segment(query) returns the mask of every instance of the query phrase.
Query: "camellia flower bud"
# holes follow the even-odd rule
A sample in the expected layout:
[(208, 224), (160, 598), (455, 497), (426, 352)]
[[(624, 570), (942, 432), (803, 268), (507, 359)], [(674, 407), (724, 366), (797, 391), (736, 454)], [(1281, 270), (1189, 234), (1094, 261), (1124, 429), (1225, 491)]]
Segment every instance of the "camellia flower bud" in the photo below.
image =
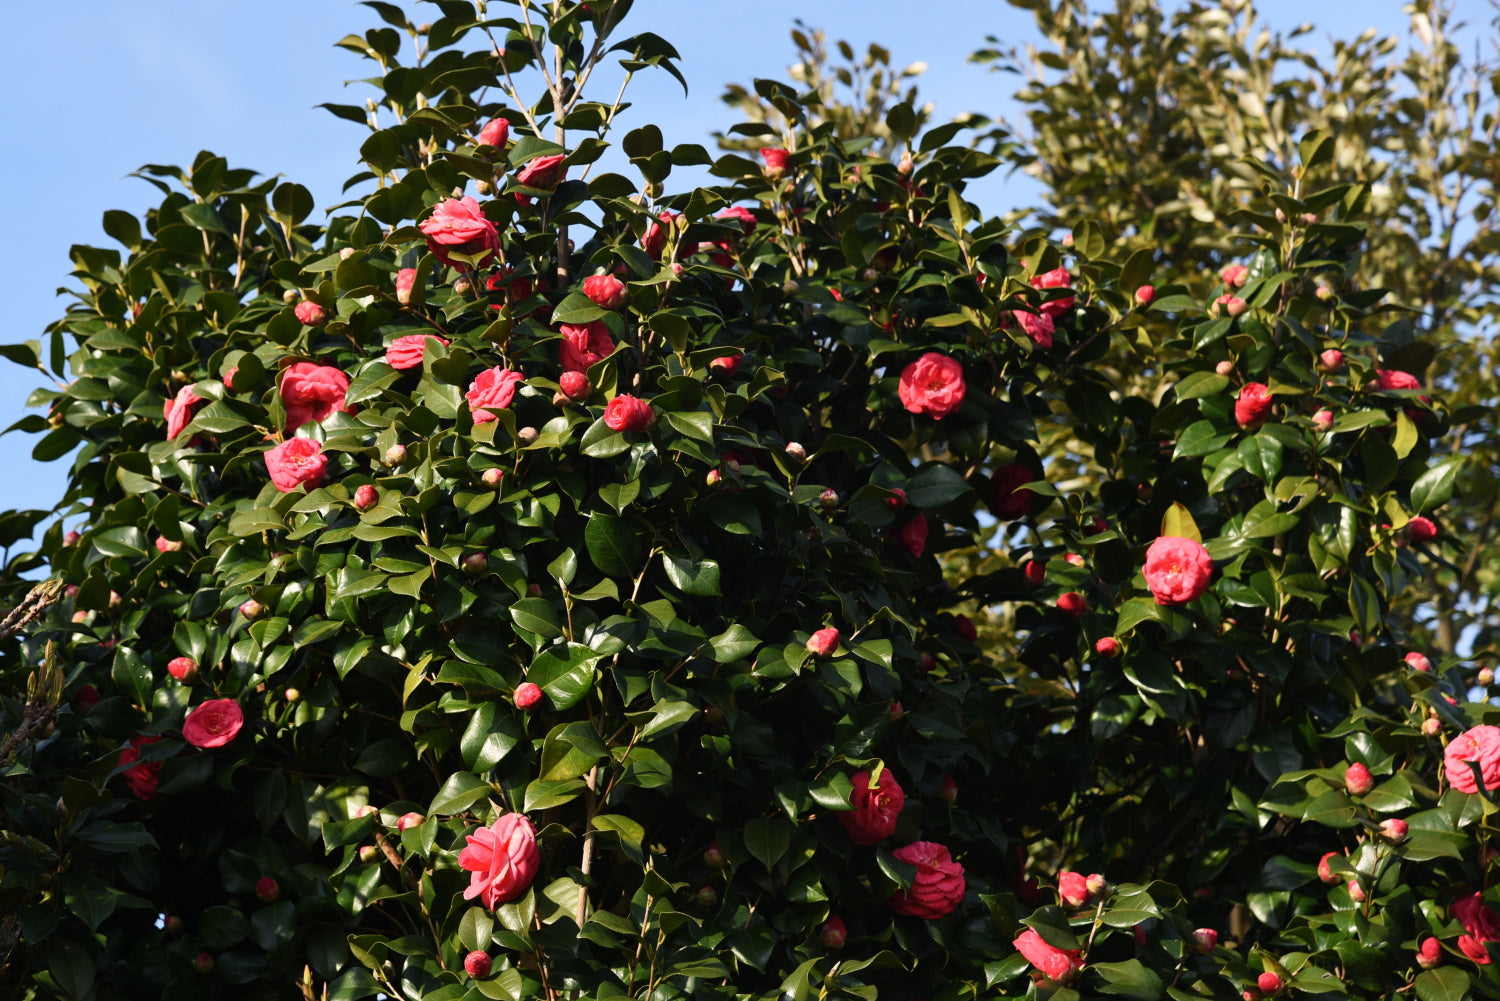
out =
[(539, 704), (543, 696), (543, 691), (537, 684), (530, 682), (523, 682), (514, 691), (513, 698), (516, 706), (523, 710), (530, 710)]
[(1387, 818), (1380, 824), (1380, 833), (1382, 838), (1391, 844), (1397, 844), (1406, 839), (1408, 832), (1408, 823), (1400, 818)]
[(1344, 367), (1344, 355), (1341, 350), (1334, 348), (1323, 350), (1319, 356), (1319, 370), (1326, 374), (1333, 374), (1338, 372)]
[(898, 701), (892, 701), (888, 708), (888, 713), (889, 717), (892, 722), (898, 721), (905, 716), (904, 706)]
[(471, 279), (466, 275), (460, 275), (453, 283), (453, 291), (459, 296), (463, 298), (468, 298), (473, 289), (473, 284)]
[(1107, 896), (1110, 891), (1109, 883), (1100, 873), (1089, 874), (1085, 881), (1085, 887), (1094, 898), (1101, 899)]
[(1482, 686), (1490, 686), (1494, 681), (1494, 671), (1490, 668), (1486, 667), (1480, 669), (1476, 675), (1476, 683)]
[(294, 305), (300, 301), (302, 297), (300, 291), (293, 289), (288, 289), (283, 292), (282, 299), (286, 305)]
[(1067, 592), (1057, 598), (1056, 607), (1066, 615), (1076, 619), (1084, 615), (1088, 610), (1087, 600), (1080, 594), (1076, 592)]
[(360, 861), (367, 863), (375, 860), (377, 856), (377, 850), (375, 846), (371, 845), (365, 845), (360, 847), (358, 854)]
[(81, 538), (81, 534), (75, 530), (69, 530), (63, 537), (62, 544), (65, 546), (72, 546), (78, 543)]
[(209, 953), (205, 951), (200, 953), (193, 959), (193, 967), (195, 972), (201, 975), (205, 975), (213, 971), (216, 965), (214, 957)]
[(708, 487), (715, 487), (722, 481), (722, 473), (716, 468), (708, 471), (705, 477), (705, 482)]
[(167, 665), (167, 669), (170, 675), (179, 682), (186, 683), (192, 682), (199, 675), (199, 666), (194, 659), (184, 656), (180, 656), (170, 660)]
[(1217, 930), (1206, 928), (1198, 928), (1193, 931), (1192, 935), (1194, 950), (1203, 956), (1211, 953), (1217, 944), (1219, 936)]
[(155, 540), (155, 548), (161, 553), (181, 551), (183, 547), (183, 542), (169, 540), (163, 536), (158, 536)]
[(379, 496), (377, 488), (369, 484), (363, 484), (356, 489), (352, 502), (355, 508), (361, 512), (366, 511), (378, 504)]
[(1234, 365), (1232, 361), (1226, 359), (1221, 361), (1216, 364), (1215, 369), (1216, 374), (1223, 376), (1229, 376), (1234, 370)]
[(942, 777), (940, 791), (939, 795), (950, 807), (955, 805), (958, 797), (958, 788), (955, 780), (945, 772)]
[(83, 685), (74, 695), (70, 703), (74, 712), (81, 714), (87, 712), (100, 702), (101, 697), (97, 689), (92, 685)]
[(239, 613), (247, 619), (252, 621), (258, 619), (264, 614), (265, 610), (263, 605), (254, 599), (250, 599), (242, 603), (238, 609)]
[(901, 488), (891, 488), (891, 492), (892, 496), (885, 498), (885, 504), (889, 509), (898, 511), (906, 507), (908, 503), (908, 496), (905, 490)]
[(1315, 290), (1315, 294), (1318, 299), (1326, 301), (1334, 298), (1336, 294), (1334, 290), (1329, 285), (1319, 284)]
[(417, 276), (416, 268), (406, 268), (398, 271), (395, 281), (396, 296), (398, 303), (404, 306), (410, 305), (413, 290)]
[(1344, 779), (1347, 791), (1352, 795), (1361, 796), (1369, 792), (1373, 786), (1373, 778), (1367, 766), (1362, 763), (1355, 762), (1346, 769)]
[(408, 829), (421, 825), (425, 821), (425, 817), (421, 813), (409, 812), (404, 814), (399, 818), (396, 825), (398, 832), (403, 832)]
[(819, 940), (822, 946), (827, 949), (839, 949), (843, 947), (847, 939), (847, 933), (845, 923), (840, 916), (832, 916), (819, 927)]
[(720, 870), (727, 868), (728, 864), (727, 859), (715, 841), (709, 844), (703, 853), (702, 859), (705, 865), (711, 869)]
[(1259, 975), (1257, 979), (1257, 985), (1260, 990), (1267, 994), (1273, 994), (1281, 990), (1282, 986), (1281, 978), (1273, 972), (1268, 971)]
[(490, 974), (493, 964), (491, 957), (482, 950), (473, 950), (466, 954), (464, 961), (464, 970), (472, 978), (484, 978)]
[(1220, 272), (1220, 276), (1225, 285), (1231, 288), (1240, 288), (1244, 286), (1249, 276), (1249, 268), (1242, 264), (1231, 264), (1224, 267)]
[(294, 687), (288, 687), (283, 694), (284, 699), (289, 703), (294, 703), (300, 700), (301, 696), (300, 690)]
[(569, 371), (563, 373), (559, 379), (559, 385), (563, 394), (571, 400), (576, 401), (587, 399), (592, 389), (590, 381), (585, 373), (581, 371)]
[(503, 482), (505, 471), (497, 467), (492, 467), (483, 471), (481, 478), (484, 484), (492, 488), (499, 488)]
[(1416, 651), (1410, 651), (1404, 655), (1405, 662), (1415, 670), (1426, 673), (1430, 673), (1432, 669), (1430, 662), (1424, 655)]
[(309, 300), (303, 300), (296, 305), (294, 312), (297, 319), (305, 325), (315, 327), (323, 325), (327, 320), (327, 312), (322, 306)]
[(539, 432), (535, 427), (527, 426), (519, 429), (516, 434), (517, 442), (523, 446), (529, 445), (536, 441), (539, 436)]
[(1333, 872), (1329, 864), (1329, 859), (1342, 856), (1339, 852), (1328, 852), (1323, 855), (1318, 863), (1317, 870), (1320, 880), (1325, 883), (1330, 884), (1340, 882), (1342, 877)]
[(1366, 894), (1359, 882), (1357, 878), (1352, 878), (1347, 881), (1346, 888), (1351, 900), (1358, 902), (1362, 902), (1366, 900)]
[(759, 152), (764, 164), (763, 172), (766, 177), (773, 180), (779, 179), (787, 174), (789, 154), (787, 150), (779, 148), (762, 148)]
[(1226, 314), (1231, 317), (1237, 317), (1243, 314), (1248, 308), (1246, 301), (1239, 297), (1227, 294), (1217, 298), (1213, 303), (1210, 310), (1211, 315), (1217, 316)]
[(807, 651), (817, 657), (824, 658), (832, 656), (838, 646), (840, 639), (840, 631), (834, 627), (826, 627), (813, 633), (807, 641), (806, 646)]
[(705, 885), (698, 889), (695, 895), (695, 901), (698, 906), (705, 908), (711, 908), (718, 902), (718, 894), (714, 887)]
[(365, 804), (358, 809), (355, 814), (356, 818), (361, 819), (369, 817), (378, 816), (379, 810), (374, 806), (369, 804)]
[(618, 310), (628, 303), (628, 290), (626, 285), (616, 277), (607, 274), (590, 276), (582, 282), (583, 293), (596, 305), (606, 310)]
[(1436, 737), (1441, 733), (1442, 727), (1441, 721), (1436, 717), (1428, 717), (1422, 723), (1421, 730), (1424, 736), (1431, 737)]
[(1438, 531), (1434, 522), (1424, 516), (1419, 515), (1411, 518), (1405, 527), (1408, 538), (1412, 542), (1427, 542), (1437, 537)]
[(1045, 581), (1046, 573), (1045, 564), (1037, 560), (1028, 560), (1022, 567), (1024, 579), (1027, 585), (1033, 588), (1040, 587)]
[(1435, 968), (1442, 963), (1442, 949), (1440, 941), (1432, 936), (1421, 941), (1416, 952), (1416, 964), (1424, 970)]
[(1141, 285), (1136, 290), (1134, 294), (1135, 303), (1140, 306), (1144, 306), (1149, 304), (1155, 299), (1155, 288), (1151, 285)]
[(268, 904), (280, 899), (281, 891), (278, 881), (271, 877), (262, 877), (255, 884), (254, 891), (257, 898), (260, 902)]
[(1313, 425), (1319, 432), (1326, 433), (1331, 430), (1335, 422), (1334, 414), (1329, 409), (1321, 409), (1314, 414), (1312, 418)]
[(807, 457), (806, 449), (800, 442), (793, 441), (787, 443), (784, 448), (785, 453), (790, 457), (798, 461), (805, 461)]
[(487, 555), (481, 552), (466, 554), (461, 560), (461, 566), (464, 572), (472, 576), (481, 575), (487, 568)]
[(402, 445), (396, 444), (389, 447), (384, 454), (384, 460), (387, 465), (393, 466), (399, 466), (404, 463), (407, 457), (407, 449)]
[(1107, 636), (1098, 640), (1095, 645), (1095, 650), (1098, 655), (1107, 659), (1114, 659), (1119, 656), (1121, 648), (1119, 643), (1114, 636)]

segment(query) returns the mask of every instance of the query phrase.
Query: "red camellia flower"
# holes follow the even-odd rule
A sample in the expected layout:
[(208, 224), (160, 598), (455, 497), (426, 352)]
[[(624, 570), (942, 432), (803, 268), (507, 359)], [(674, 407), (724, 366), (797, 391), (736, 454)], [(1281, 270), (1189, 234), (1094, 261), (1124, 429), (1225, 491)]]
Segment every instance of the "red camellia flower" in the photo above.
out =
[(653, 422), (654, 414), (652, 406), (645, 401), (627, 394), (621, 394), (610, 400), (605, 409), (604, 420), (607, 427), (618, 432), (637, 432), (646, 430)]
[(925, 550), (929, 530), (927, 520), (924, 514), (918, 512), (912, 518), (890, 530), (890, 538), (899, 547), (905, 550), (914, 558), (921, 558)]
[(471, 411), (474, 424), (478, 425), (496, 420), (496, 416), (489, 408), (502, 409), (510, 406), (518, 386), (524, 381), (522, 374), (497, 365), (480, 373), (471, 384), (465, 396)]
[(934, 420), (941, 419), (958, 410), (964, 399), (966, 388), (962, 367), (956, 360), (935, 352), (928, 352), (906, 366), (900, 377), (898, 395), (904, 407), (913, 414), (929, 414)]
[(384, 361), (392, 367), (401, 370), (411, 369), (422, 365), (427, 341), (434, 340), (446, 347), (449, 343), (448, 339), (432, 334), (414, 334), (396, 338), (387, 348)]
[(1462, 925), (1468, 934), (1458, 939), (1458, 948), (1471, 960), (1480, 965), (1490, 964), (1491, 960), (1484, 943), (1500, 941), (1500, 916), (1484, 903), (1482, 893), (1477, 892), (1455, 900), (1450, 909), (1451, 913)]
[(603, 321), (595, 321), (584, 325), (561, 324), (559, 328), (562, 338), (560, 349), (560, 363), (564, 372), (574, 371), (583, 372), (615, 351), (615, 345)]
[(225, 698), (206, 701), (190, 711), (184, 721), (182, 729), (184, 739), (194, 746), (201, 748), (215, 748), (229, 743), (236, 737), (242, 727), (244, 719), (242, 710), (234, 699)]
[(483, 213), (477, 201), (471, 195), (458, 199), (448, 199), (435, 206), (431, 215), (418, 226), (426, 237), (429, 248), (445, 265), (453, 266), (455, 262), (450, 255), (458, 254), (473, 258), (473, 267), (482, 267), (490, 261), (500, 245), (498, 229)]
[(1155, 540), (1147, 550), (1144, 568), (1145, 580), (1156, 602), (1161, 605), (1180, 605), (1196, 599), (1208, 589), (1213, 574), (1213, 562), (1205, 548), (1196, 540), (1175, 536), (1161, 536)]
[(125, 768), (122, 777), (133, 794), (139, 799), (148, 800), (156, 798), (159, 778), (162, 767), (161, 761), (141, 762), (140, 748), (147, 744), (158, 742), (161, 737), (138, 735), (130, 739), (128, 747), (122, 749), (117, 760), (117, 765)]
[(1048, 979), (1060, 984), (1068, 983), (1083, 967), (1079, 949), (1060, 949), (1049, 944), (1033, 929), (1026, 929), (1012, 944), (1034, 968)]
[(1477, 937), (1470, 935), (1463, 935), (1457, 941), (1457, 947), (1467, 958), (1479, 965), (1487, 965), (1492, 962), (1487, 948)]
[(549, 191), (555, 189), (564, 176), (561, 166), (566, 154), (554, 154), (533, 158), (516, 173), (516, 182), (527, 187)]
[(806, 642), (806, 648), (808, 652), (817, 657), (824, 658), (832, 656), (838, 646), (840, 639), (840, 631), (834, 627), (828, 627), (815, 631)]
[(1407, 522), (1406, 529), (1409, 540), (1413, 542), (1426, 542), (1436, 537), (1438, 533), (1436, 525), (1429, 519), (1423, 516), (1415, 516)]
[(530, 682), (524, 682), (518, 685), (513, 694), (513, 698), (516, 706), (524, 711), (534, 708), (543, 698), (543, 691), (537, 684)]
[(489, 975), (492, 969), (493, 961), (487, 953), (479, 950), (473, 950), (466, 954), (464, 961), (464, 970), (472, 978), (481, 979)]
[(1199, 928), (1192, 933), (1192, 939), (1195, 949), (1199, 954), (1206, 955), (1212, 952), (1217, 944), (1219, 936), (1215, 929)]
[[(1036, 289), (1067, 288), (1071, 287), (1071, 276), (1065, 268), (1060, 267), (1051, 271), (1037, 275), (1031, 281), (1031, 285)], [(1062, 298), (1052, 299), (1039, 305), (1039, 310), (1045, 315), (1055, 318), (1073, 307), (1075, 300), (1074, 295)]]
[(310, 300), (303, 300), (294, 307), (294, 314), (299, 321), (305, 325), (315, 327), (323, 325), (327, 320), (327, 313), (323, 306)]
[(1242, 264), (1230, 264), (1223, 268), (1220, 273), (1221, 280), (1230, 288), (1242, 288), (1248, 279), (1249, 273), (1248, 267)]
[(190, 421), (197, 406), (206, 401), (193, 392), (193, 386), (183, 386), (177, 393), (174, 398), (165, 402), (164, 413), (167, 423), (167, 431), (166, 440), (173, 441)]
[(188, 683), (198, 677), (199, 669), (197, 662), (192, 658), (184, 656), (180, 656), (170, 660), (167, 665), (167, 669), (170, 675), (179, 682)]
[(628, 290), (624, 283), (612, 275), (594, 275), (585, 279), (582, 284), (582, 289), (586, 297), (602, 309), (617, 310), (628, 302)]
[(1414, 376), (1406, 372), (1397, 370), (1376, 370), (1375, 388), (1380, 391), (1416, 390), (1422, 388), (1419, 380)]
[(898, 913), (934, 921), (952, 912), (962, 900), (966, 888), (963, 866), (953, 861), (947, 846), (931, 842), (918, 841), (894, 851), (891, 855), (898, 860), (915, 866), (917, 870), (910, 890), (898, 890), (889, 900), (890, 907)]
[(540, 858), (533, 825), (523, 814), (506, 813), (488, 827), (483, 827), (466, 836), (467, 846), (459, 852), (457, 859), (460, 868), (471, 872), (471, 882), (462, 895), (467, 900), (478, 897), (490, 909), (519, 898), (530, 888), (538, 870)]
[(1052, 316), (1046, 313), (1032, 313), (1017, 309), (1011, 314), (1023, 331), (1028, 336), (1042, 349), (1051, 349), (1054, 344), (1055, 322)]
[(851, 811), (841, 811), (836, 814), (852, 841), (860, 845), (872, 845), (889, 836), (894, 831), (906, 798), (903, 790), (889, 768), (882, 768), (878, 782), (871, 788), (871, 777), (869, 771), (860, 771), (852, 777)]
[(1023, 485), (1042, 479), (1034, 470), (1023, 463), (1008, 463), (997, 467), (991, 477), (993, 496), (991, 510), (997, 519), (1009, 521), (1023, 517), (1030, 512), (1035, 498), (1034, 493)]
[(1472, 728), (1452, 740), (1445, 750), (1445, 774), (1451, 787), (1472, 795), (1480, 791), (1469, 762), (1477, 763), (1485, 790), (1500, 790), (1500, 728), (1492, 725), (1481, 725)]
[(764, 164), (763, 169), (765, 176), (774, 180), (782, 177), (787, 173), (789, 152), (781, 148), (768, 147), (759, 150), (759, 154)]
[(1352, 795), (1361, 796), (1369, 792), (1373, 785), (1373, 778), (1367, 766), (1362, 763), (1356, 762), (1346, 769), (1344, 779), (1347, 791)]
[(322, 484), (327, 470), (328, 460), (319, 442), (304, 438), (292, 438), (267, 451), (263, 457), (272, 481), (280, 492), (290, 492), (302, 484), (311, 490)]
[(279, 389), (287, 416), (285, 432), (291, 434), (305, 424), (320, 422), (334, 412), (352, 413), (353, 409), (347, 402), (346, 397), (350, 383), (347, 375), (339, 368), (304, 361), (293, 363), (284, 370), (279, 381)]
[(510, 124), (505, 118), (495, 118), (488, 122), (480, 131), (478, 137), (478, 143), (500, 149), (507, 147)]
[(1270, 415), (1274, 401), (1268, 387), (1264, 384), (1252, 382), (1243, 386), (1234, 406), (1235, 417), (1241, 427), (1254, 428), (1265, 422)]
[(744, 356), (741, 352), (728, 355), (720, 356), (710, 361), (709, 365), (710, 369), (727, 376), (732, 374), (741, 366)]

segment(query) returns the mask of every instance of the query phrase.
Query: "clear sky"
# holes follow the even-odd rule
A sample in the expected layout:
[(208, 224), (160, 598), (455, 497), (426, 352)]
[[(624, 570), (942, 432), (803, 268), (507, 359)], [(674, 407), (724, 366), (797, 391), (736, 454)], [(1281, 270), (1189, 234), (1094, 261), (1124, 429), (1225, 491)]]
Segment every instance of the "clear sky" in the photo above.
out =
[[(0, 344), (36, 339), (65, 308), (53, 290), (70, 283), (68, 249), (74, 243), (114, 246), (99, 226), (103, 211), (118, 207), (137, 214), (160, 198), (148, 183), (126, 176), (145, 163), (188, 164), (202, 148), (227, 157), (230, 164), (297, 181), (311, 190), (320, 209), (340, 202), (341, 183), (359, 170), (357, 149), (367, 131), (314, 106), (322, 102), (362, 104), (367, 88), (345, 82), (373, 75), (375, 65), (333, 45), (339, 38), (380, 25), (374, 11), (345, 0), (259, 0), (254, 4), (193, 0), (84, 1), (72, 4), (27, 4), (10, 11), (12, 43), (0, 68), (0, 83), (12, 97), (0, 105), (0, 127), (9, 153), (0, 158), (0, 274), (6, 308)], [(999, 0), (936, 0), (918, 5), (892, 0), (762, 0), (746, 5), (699, 0), (638, 0), (625, 28), (659, 33), (678, 48), (690, 95), (665, 73), (646, 73), (633, 82), (624, 128), (655, 121), (669, 143), (700, 142), (737, 120), (718, 100), (725, 83), (785, 76), (794, 51), (787, 33), (797, 17), (862, 51), (871, 40), (889, 48), (895, 66), (926, 61), (919, 93), (936, 104), (935, 122), (969, 111), (1016, 117), (1010, 94), (1018, 81), (965, 62), (988, 33), (1020, 46), (1037, 35), (1031, 16)], [(1368, 27), (1404, 35), (1403, 0), (1351, 0), (1313, 5), (1297, 0), (1261, 0), (1257, 8), (1279, 29), (1312, 17), (1322, 35), (1349, 37)], [(0, 509), (48, 507), (63, 495), (66, 462), (39, 464), (29, 458), (37, 438), (15, 432), (0, 438), (0, 468), (6, 471)], [(26, 396), (44, 377), (0, 359), (0, 430), (23, 416)], [(993, 214), (1024, 204), (1035, 190), (1025, 178), (993, 176), (970, 195)], [(1483, 22), (1482, 0), (1459, 0), (1458, 9)], [(407, 1), (414, 20), (432, 20), (437, 8)]]

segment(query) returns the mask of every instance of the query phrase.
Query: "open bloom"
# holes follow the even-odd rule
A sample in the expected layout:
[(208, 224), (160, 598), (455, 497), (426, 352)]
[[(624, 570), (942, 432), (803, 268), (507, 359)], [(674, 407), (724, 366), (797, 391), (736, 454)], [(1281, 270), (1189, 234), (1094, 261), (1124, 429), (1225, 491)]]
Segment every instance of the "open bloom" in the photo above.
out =
[(1051, 349), (1054, 343), (1055, 322), (1052, 316), (1047, 313), (1032, 313), (1017, 309), (1012, 314), (1023, 331), (1042, 349)]
[(196, 408), (206, 400), (193, 392), (194, 386), (183, 386), (172, 399), (165, 402), (163, 411), (167, 421), (167, 440), (174, 440), (190, 421)]
[(894, 831), (901, 811), (905, 803), (905, 794), (889, 768), (883, 768), (878, 782), (872, 785), (870, 772), (866, 771), (857, 772), (852, 779), (853, 790), (850, 801), (854, 809), (836, 814), (848, 833), (851, 840), (860, 845), (874, 844), (889, 836)]
[[(1059, 267), (1051, 271), (1036, 275), (1029, 283), (1036, 289), (1071, 288), (1071, 276), (1065, 268)], [(1042, 314), (1055, 318), (1072, 308), (1075, 302), (1074, 295), (1061, 298), (1055, 298), (1043, 303), (1038, 307)]]
[(605, 409), (604, 420), (607, 427), (618, 432), (637, 432), (646, 430), (651, 424), (654, 418), (653, 408), (648, 402), (627, 394), (620, 394), (610, 400)]
[(491, 409), (503, 409), (509, 407), (519, 384), (525, 380), (522, 374), (497, 365), (480, 373), (471, 384), (465, 396), (471, 411), (475, 426), (498, 419)]
[(952, 912), (962, 900), (966, 887), (963, 866), (953, 860), (947, 847), (933, 842), (919, 841), (893, 851), (892, 856), (898, 860), (915, 866), (917, 870), (910, 889), (895, 892), (889, 900), (890, 907), (899, 913), (929, 920), (940, 918)]
[(459, 852), (457, 860), (460, 867), (471, 872), (471, 883), (462, 896), (467, 900), (478, 897), (491, 909), (520, 897), (529, 889), (537, 873), (540, 859), (533, 825), (523, 814), (510, 813), (500, 816), (490, 827), (483, 827), (466, 836), (467, 846)]
[(898, 395), (903, 406), (913, 414), (927, 414), (937, 421), (958, 410), (964, 400), (966, 389), (962, 366), (956, 360), (936, 352), (928, 352), (906, 366), (900, 377)]
[(1459, 949), (1476, 964), (1487, 965), (1491, 960), (1485, 943), (1500, 941), (1500, 916), (1483, 902), (1482, 893), (1477, 892), (1455, 900), (1450, 909), (1451, 913), (1462, 925), (1468, 934), (1460, 937), (1457, 943)]
[(206, 701), (189, 712), (182, 727), (183, 736), (188, 743), (201, 748), (216, 748), (227, 744), (233, 740), (241, 730), (244, 720), (243, 713), (236, 700), (225, 698)]
[(326, 475), (328, 459), (322, 452), (321, 443), (307, 438), (292, 438), (267, 451), (264, 458), (272, 482), (282, 492), (290, 492), (303, 484), (310, 490), (321, 485)]
[(1145, 581), (1159, 605), (1179, 605), (1194, 600), (1207, 590), (1213, 574), (1213, 562), (1205, 548), (1195, 540), (1174, 536), (1162, 536), (1155, 540), (1147, 550), (1144, 568)]
[(607, 357), (615, 350), (615, 345), (603, 321), (594, 321), (584, 325), (561, 324), (559, 328), (562, 338), (560, 349), (560, 363), (563, 371), (587, 372), (590, 367)]
[(287, 416), (285, 432), (290, 434), (305, 424), (320, 422), (334, 412), (353, 412), (345, 398), (351, 381), (340, 368), (303, 361), (290, 365), (282, 372), (279, 388)]
[(458, 199), (448, 199), (435, 206), (431, 215), (418, 226), (426, 237), (429, 248), (443, 263), (452, 266), (455, 262), (451, 255), (458, 254), (474, 258), (473, 265), (480, 268), (488, 263), (499, 248), (499, 235), (497, 227), (483, 213), (477, 201), (471, 195)]
[(427, 340), (434, 340), (445, 346), (449, 344), (448, 340), (439, 336), (430, 334), (414, 334), (396, 338), (387, 348), (384, 361), (392, 367), (403, 370), (422, 366)]
[(1500, 789), (1500, 728), (1492, 725), (1480, 725), (1470, 729), (1452, 740), (1445, 750), (1445, 774), (1450, 785), (1455, 789), (1471, 794), (1480, 792), (1470, 762), (1477, 764), (1486, 790)]
[(1036, 970), (1052, 981), (1062, 984), (1070, 981), (1083, 966), (1080, 951), (1075, 949), (1061, 949), (1048, 944), (1035, 929), (1026, 929), (1012, 944)]
[(1267, 386), (1260, 383), (1251, 382), (1243, 386), (1234, 406), (1234, 412), (1238, 425), (1247, 428), (1256, 428), (1267, 420), (1274, 404), (1274, 400)]
[(154, 799), (157, 795), (157, 789), (162, 765), (161, 761), (141, 762), (141, 747), (147, 744), (158, 742), (161, 737), (139, 735), (129, 739), (129, 746), (121, 750), (117, 760), (118, 766), (127, 766), (122, 777), (133, 794), (138, 798), (144, 800)]

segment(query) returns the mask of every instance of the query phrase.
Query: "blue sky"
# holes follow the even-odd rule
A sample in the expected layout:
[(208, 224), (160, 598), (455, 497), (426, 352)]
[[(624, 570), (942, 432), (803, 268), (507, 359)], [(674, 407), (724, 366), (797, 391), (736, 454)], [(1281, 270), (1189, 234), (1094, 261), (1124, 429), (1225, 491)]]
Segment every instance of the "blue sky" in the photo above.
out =
[[(66, 306), (53, 290), (69, 283), (68, 247), (75, 243), (113, 246), (99, 225), (103, 211), (118, 207), (138, 214), (155, 200), (155, 188), (128, 175), (145, 163), (189, 164), (201, 148), (226, 156), (231, 164), (304, 183), (322, 208), (339, 202), (342, 182), (358, 170), (357, 149), (367, 131), (314, 106), (322, 102), (361, 104), (367, 90), (344, 82), (372, 75), (373, 65), (333, 45), (339, 38), (380, 24), (373, 11), (346, 0), (260, 0), (254, 4), (175, 0), (28, 5), (11, 12), (14, 43), (0, 68), (0, 82), (13, 97), (0, 108), (0, 129), (11, 152), (1, 160), (0, 266), (7, 309), (0, 344), (36, 339)], [(1009, 96), (1017, 81), (965, 62), (987, 33), (1021, 46), (1037, 34), (1030, 15), (998, 0), (936, 0), (920, 6), (888, 0), (761, 0), (751, 6), (684, 0), (638, 0), (626, 27), (657, 32), (678, 47), (690, 95), (665, 73), (645, 73), (632, 84), (624, 128), (655, 121), (669, 143), (702, 142), (736, 120), (717, 100), (725, 83), (785, 76), (794, 51), (787, 33), (797, 17), (862, 51), (871, 40), (888, 47), (895, 66), (926, 61), (919, 92), (936, 105), (935, 122), (968, 111), (1015, 117)], [(1269, 24), (1288, 28), (1314, 13), (1320, 36), (1348, 37), (1367, 27), (1404, 35), (1403, 0), (1310, 5), (1292, 0), (1263, 0), (1257, 5)], [(0, 508), (48, 507), (63, 494), (66, 462), (32, 463), (33, 437), (14, 432), (0, 438), (0, 467), (8, 471)], [(43, 376), (0, 360), (0, 429), (25, 414), (24, 401)], [(1018, 206), (1035, 190), (1024, 178), (993, 177), (971, 195), (993, 213)], [(431, 20), (437, 8), (406, 2), (415, 20)], [(1482, 20), (1479, 0), (1460, 0), (1459, 8)]]

